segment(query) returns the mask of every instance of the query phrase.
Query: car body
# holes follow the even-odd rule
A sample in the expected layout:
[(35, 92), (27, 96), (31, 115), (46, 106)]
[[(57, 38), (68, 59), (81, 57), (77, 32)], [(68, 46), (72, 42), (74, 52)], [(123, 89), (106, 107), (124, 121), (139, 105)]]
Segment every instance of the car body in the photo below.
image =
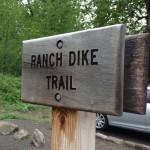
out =
[(130, 113), (123, 112), (123, 115), (120, 117), (108, 115), (102, 114), (97, 113), (96, 116), (96, 128), (100, 130), (104, 130), (105, 129), (110, 125), (110, 126), (114, 126), (123, 128), (135, 130), (145, 132), (150, 133), (150, 86), (148, 86), (147, 91), (147, 98), (146, 109), (146, 113), (145, 115), (141, 115)]

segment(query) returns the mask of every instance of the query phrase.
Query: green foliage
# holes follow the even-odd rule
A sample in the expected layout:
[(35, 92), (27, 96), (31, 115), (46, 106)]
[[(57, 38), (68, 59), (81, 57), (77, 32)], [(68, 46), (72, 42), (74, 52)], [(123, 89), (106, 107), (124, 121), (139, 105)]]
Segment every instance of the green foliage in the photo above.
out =
[(23, 112), (31, 111), (35, 111), (37, 109), (37, 105), (31, 104), (23, 103), (18, 105), (17, 104), (16, 110)]
[(20, 102), (21, 96), (21, 78), (19, 77), (15, 77), (11, 75), (6, 75), (2, 73), (0, 73), (0, 103), (7, 103), (11, 104)]
[(20, 116), (21, 115), (17, 115), (12, 113), (11, 114), (7, 114), (2, 116), (0, 116), (0, 120), (11, 119), (20, 119), (27, 120), (28, 118)]
[(0, 23), (0, 61), (1, 59), (0, 66), (0, 71), (3, 72), (7, 72), (11, 74), (18, 75), (20, 74), (21, 68), (21, 47), (22, 47), (21, 43), (22, 39), (20, 37), (18, 29), (19, 29), (21, 14), (20, 15), (21, 5), (15, 0), (8, 0), (6, 1), (0, 0)]
[(139, 1), (131, 0), (104, 0), (92, 0), (91, 3), (91, 9), (93, 12), (92, 8), (94, 7), (95, 8), (94, 11), (95, 19), (94, 17), (93, 23), (94, 27), (99, 27), (108, 25), (117, 24), (121, 23), (126, 24), (127, 30), (127, 34), (135, 34), (140, 33), (147, 32), (147, 22), (146, 17), (147, 15), (146, 4), (145, 0), (137, 0)]
[(21, 102), (21, 77), (15, 77), (11, 75), (7, 75), (2, 73), (0, 73), (0, 104), (3, 105), (1, 104), (6, 104), (7, 107), (2, 109), (5, 109), (6, 111), (9, 110), (17, 110), (22, 112), (31, 111), (35, 111), (37, 109), (37, 105), (30, 104), (24, 103)]
[[(26, 22), (24, 22), (24, 33), (25, 39), (29, 39), (41, 37), (46, 36), (54, 35), (79, 30), (83, 28), (79, 25), (80, 23), (79, 21), (80, 13), (79, 9), (81, 5), (80, 2), (81, 1), (71, 0), (73, 1), (68, 0), (54, 1), (49, 1), (34, 0), (34, 1), (29, 3), (25, 5), (24, 17), (25, 17)], [(40, 20), (40, 24), (39, 22)]]
[[(134, 34), (146, 32), (149, 30), (147, 17), (148, 9), (150, 12), (150, 7), (149, 0), (137, 0), (139, 1), (131, 0), (91, 0), (87, 1), (83, 0), (52, 0), (28, 0), (27, 3), (23, 3), (23, 0), (11, 0), (3, 1), (5, 0), (0, 0), (0, 63), (0, 72), (3, 72), (11, 74), (15, 76), (21, 76), (21, 69), (22, 45), (22, 41), (30, 39), (37, 38), (75, 31), (76, 31), (93, 27), (98, 27), (110, 25), (120, 23), (126, 24), (127, 28), (127, 34)], [(7, 99), (10, 99), (9, 96), (8, 94)], [(14, 95), (11, 96), (14, 97)]]
[(46, 115), (44, 115), (43, 118), (50, 118)]
[(22, 138), (17, 140), (17, 142), (21, 142), (28, 139), (30, 135), (26, 135), (28, 136), (22, 137)]
[(84, 24), (80, 21), (84, 17), (80, 12), (81, 7), (82, 3), (82, 0), (77, 0), (79, 1), (74, 0), (70, 1), (71, 0), (52, 1), (48, 0), (30, 0), (26, 3), (23, 3), (22, 0), (11, 0), (3, 1), (5, 0), (0, 0), (0, 61), (1, 59), (0, 66), (0, 72), (5, 72), (17, 76), (21, 76), (21, 67), (22, 41), (31, 39), (35, 38), (39, 38), (68, 32), (80, 30), (84, 28)]
[(50, 122), (45, 118), (50, 118), (45, 114), (50, 114), (51, 112), (51, 108), (49, 107), (38, 105), (26, 103), (21, 102), (21, 77), (14, 77), (14, 76), (1, 73), (0, 74), (0, 120), (11, 119), (16, 119), (31, 120), (35, 120), (39, 122), (43, 122), (48, 123)]

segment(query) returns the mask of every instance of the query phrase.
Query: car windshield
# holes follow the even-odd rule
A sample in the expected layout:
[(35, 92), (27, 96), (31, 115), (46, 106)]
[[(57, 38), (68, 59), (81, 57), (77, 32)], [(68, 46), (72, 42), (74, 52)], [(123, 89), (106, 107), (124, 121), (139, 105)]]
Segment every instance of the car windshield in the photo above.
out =
[(147, 103), (150, 103), (150, 89), (148, 89), (147, 92)]

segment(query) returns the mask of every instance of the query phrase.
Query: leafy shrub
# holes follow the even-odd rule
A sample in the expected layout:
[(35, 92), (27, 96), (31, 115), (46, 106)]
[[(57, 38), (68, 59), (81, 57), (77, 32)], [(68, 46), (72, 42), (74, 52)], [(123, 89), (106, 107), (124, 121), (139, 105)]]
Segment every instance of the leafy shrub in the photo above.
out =
[(21, 77), (16, 77), (9, 75), (5, 75), (7, 74), (0, 73), (0, 96), (1, 94), (0, 98), (0, 102), (3, 103), (9, 103), (11, 104), (16, 103), (21, 101)]
[(5, 110), (17, 110), (23, 112), (32, 111), (36, 110), (37, 106), (38, 105), (23, 103), (21, 101), (21, 77), (15, 77), (11, 75), (0, 73), (0, 104), (5, 104)]

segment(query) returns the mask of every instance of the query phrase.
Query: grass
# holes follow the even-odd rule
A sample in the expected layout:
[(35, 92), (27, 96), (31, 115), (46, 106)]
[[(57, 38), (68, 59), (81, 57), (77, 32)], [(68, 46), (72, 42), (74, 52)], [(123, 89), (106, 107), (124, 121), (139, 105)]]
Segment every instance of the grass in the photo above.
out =
[(49, 116), (45, 115), (44, 114), (43, 118), (49, 118)]
[(19, 119), (28, 120), (28, 118), (26, 117), (21, 116), (13, 113), (11, 114), (7, 113), (9, 114), (5, 114), (1, 116), (0, 115), (0, 120), (13, 119)]
[(50, 107), (35, 105), (36, 109), (35, 109), (31, 111), (32, 110), (24, 111), (19, 111), (17, 106), (15, 110), (15, 107), (13, 107), (13, 109), (9, 109), (11, 108), (9, 105), (3, 105), (3, 110), (1, 105), (0, 107), (0, 120), (15, 119), (26, 120), (30, 120), (46, 123), (51, 123), (51, 107)]
[(28, 136), (22, 137), (22, 138), (17, 140), (17, 142), (21, 142), (28, 139), (30, 135), (26, 135)]
[(15, 119), (32, 120), (42, 122), (50, 123), (51, 121), (51, 107), (42, 106), (33, 104), (25, 103), (21, 102), (21, 77), (16, 77), (9, 75), (1, 73), (0, 74), (0, 120), (11, 119)]

